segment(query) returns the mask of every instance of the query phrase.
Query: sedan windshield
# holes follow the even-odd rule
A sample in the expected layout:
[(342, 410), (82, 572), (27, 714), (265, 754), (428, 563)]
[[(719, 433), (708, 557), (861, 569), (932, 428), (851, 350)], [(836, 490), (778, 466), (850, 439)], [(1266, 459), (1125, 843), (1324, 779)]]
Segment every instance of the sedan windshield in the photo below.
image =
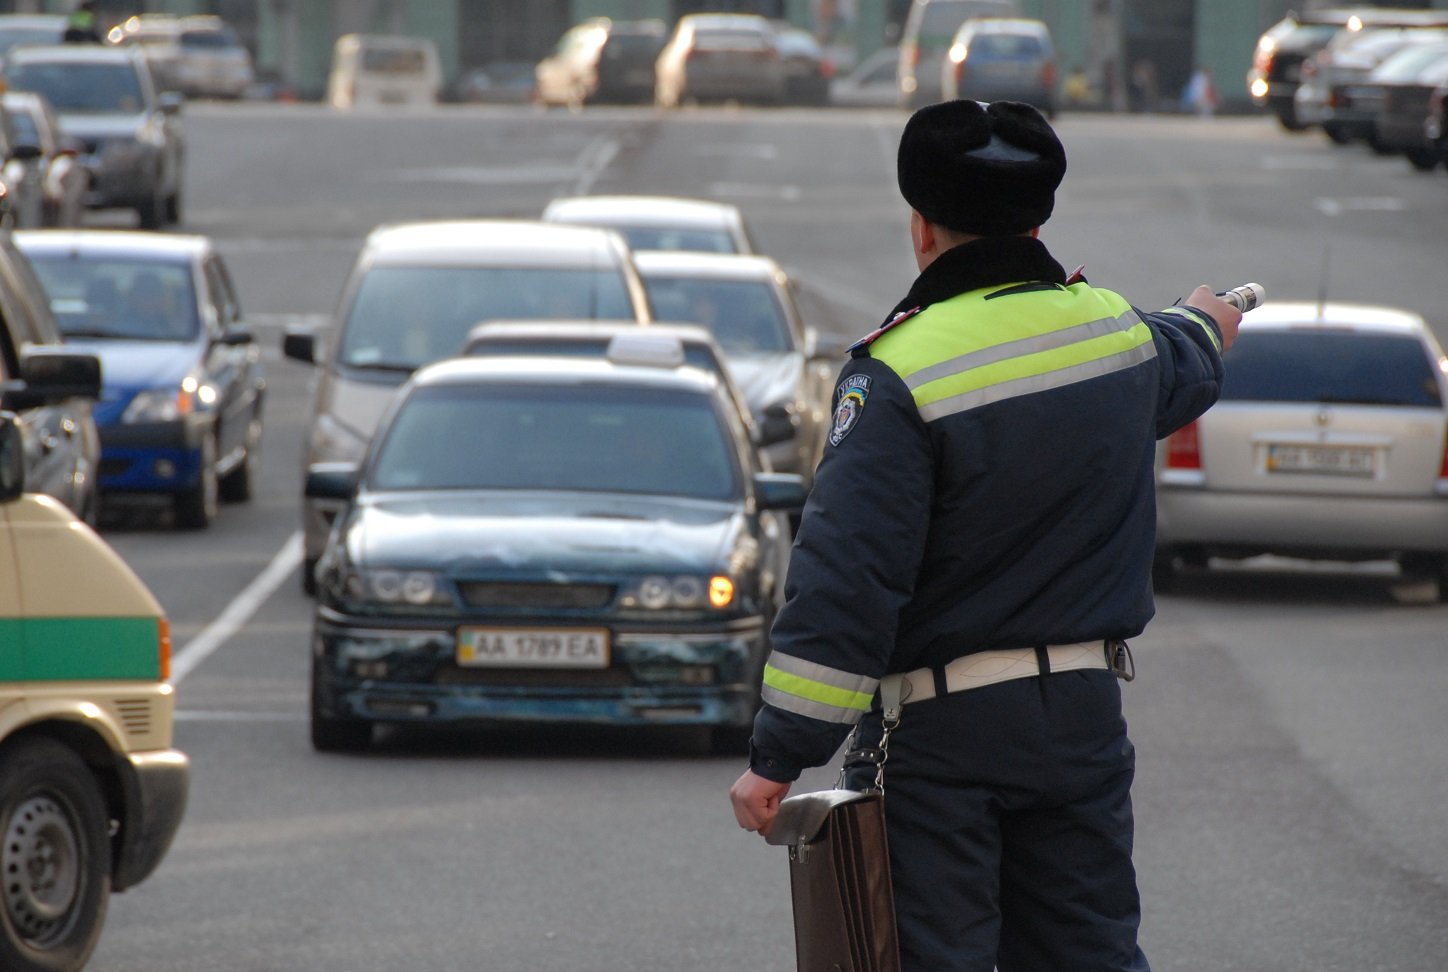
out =
[(58, 112), (135, 114), (143, 111), (143, 97), (137, 73), (128, 63), (40, 63), (18, 63), (7, 70), (6, 78), (11, 89), (36, 92), (45, 96)]
[(1250, 332), (1244, 330), (1224, 357), (1226, 376), (1221, 397), (1223, 401), (1296, 402), (1355, 404), (1441, 408), (1443, 403), (1433, 366), (1422, 343), (1413, 337), (1320, 330)]
[(134, 340), (189, 341), (197, 335), (201, 326), (190, 265), (107, 257), (74, 257), (69, 254), (45, 254), (32, 252), (27, 253), (47, 291), (53, 311), (66, 337)]
[(461, 352), (471, 327), (489, 319), (631, 319), (635, 316), (622, 275), (616, 270), (484, 267), (377, 267), (368, 272), (358, 289), (345, 324), (338, 356), (339, 364), (355, 367), (411, 369)]
[(793, 341), (781, 306), (771, 285), (765, 281), (742, 281), (679, 277), (653, 277), (645, 281), (657, 320), (697, 323), (709, 328), (726, 354), (784, 353), (794, 350)]
[(621, 226), (613, 228), (624, 235), (631, 249), (723, 253), (737, 253), (738, 249), (731, 234), (724, 230), (691, 229), (671, 227)]
[(502, 384), (484, 387), (435, 386), (417, 389), (398, 410), (372, 463), (367, 481), (374, 490), (466, 489), (551, 490), (634, 493), (721, 500), (739, 497), (740, 487), (729, 434), (709, 396), (672, 389), (625, 388), (600, 385), (541, 386)]

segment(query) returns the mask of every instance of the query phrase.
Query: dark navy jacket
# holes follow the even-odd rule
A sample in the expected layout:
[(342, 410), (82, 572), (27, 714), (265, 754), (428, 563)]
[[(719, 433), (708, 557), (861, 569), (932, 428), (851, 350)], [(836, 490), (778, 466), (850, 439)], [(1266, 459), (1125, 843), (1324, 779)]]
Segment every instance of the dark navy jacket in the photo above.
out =
[(1144, 315), (1114, 293), (1072, 280), (1038, 240), (1015, 237), (972, 241), (944, 253), (921, 274), (884, 327), (855, 346), (834, 393), (834, 422), (799, 529), (786, 582), (786, 602), (774, 625), (750, 764), (762, 776), (782, 782), (830, 759), (854, 723), (869, 709), (882, 675), (946, 663), (972, 651), (1134, 637), (1154, 614), (1150, 583), (1155, 521), (1154, 442), (1199, 416), (1217, 399), (1222, 373), (1219, 330), (1209, 315), (1183, 306)]

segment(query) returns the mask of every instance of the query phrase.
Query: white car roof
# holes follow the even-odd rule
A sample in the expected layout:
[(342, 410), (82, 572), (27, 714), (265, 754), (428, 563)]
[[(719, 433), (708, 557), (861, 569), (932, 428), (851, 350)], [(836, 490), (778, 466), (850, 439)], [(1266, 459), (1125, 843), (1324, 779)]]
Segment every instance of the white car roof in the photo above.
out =
[(99, 254), (141, 257), (170, 257), (194, 259), (211, 248), (211, 239), (201, 235), (101, 229), (38, 229), (13, 231), (13, 240), (27, 252), (54, 252), (74, 251), (89, 254)]
[(616, 268), (627, 258), (627, 249), (621, 237), (611, 230), (520, 220), (478, 219), (470, 220), (413, 222), (379, 227), (368, 236), (365, 251), (371, 263), (391, 265), (549, 267), (579, 267)]
[(700, 325), (684, 323), (658, 322), (641, 323), (629, 320), (489, 320), (474, 326), (469, 333), (468, 343), (486, 337), (517, 337), (538, 338), (557, 337), (563, 339), (598, 337), (606, 338), (621, 333), (639, 332), (677, 338), (684, 341), (715, 343), (712, 332)]
[(1415, 312), (1393, 307), (1342, 302), (1284, 301), (1273, 300), (1245, 314), (1241, 325), (1243, 329), (1283, 329), (1295, 327), (1331, 328), (1422, 336), (1430, 333), (1424, 318)]
[(452, 358), (424, 366), (413, 374), (415, 384), (491, 382), (546, 384), (608, 383), (627, 386), (677, 388), (707, 393), (722, 386), (714, 374), (697, 368), (616, 364), (604, 358), (538, 358), (503, 356), (497, 357), (478, 356)]
[(634, 251), (634, 261), (641, 275), (645, 277), (694, 277), (727, 280), (762, 280), (779, 281), (784, 275), (783, 271), (771, 257), (759, 255), (722, 254), (681, 251)]
[(676, 197), (637, 195), (599, 195), (556, 198), (544, 210), (543, 219), (567, 222), (586, 222), (594, 220), (641, 226), (663, 225), (718, 229), (730, 229), (739, 222), (739, 210), (732, 204)]

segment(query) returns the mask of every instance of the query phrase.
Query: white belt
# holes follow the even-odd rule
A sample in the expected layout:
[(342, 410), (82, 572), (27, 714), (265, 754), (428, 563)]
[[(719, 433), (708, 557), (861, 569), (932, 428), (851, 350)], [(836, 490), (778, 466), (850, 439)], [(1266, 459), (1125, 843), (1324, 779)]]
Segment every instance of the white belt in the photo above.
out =
[[(985, 650), (956, 658), (943, 667), (946, 692), (953, 693), (1014, 679), (1034, 676), (1041, 673), (1035, 648)], [(1097, 640), (1067, 645), (1053, 645), (1046, 648), (1050, 672), (1086, 669), (1111, 669), (1104, 641)], [(935, 698), (937, 694), (935, 674), (931, 668), (922, 668), (901, 674), (901, 703), (911, 703)]]

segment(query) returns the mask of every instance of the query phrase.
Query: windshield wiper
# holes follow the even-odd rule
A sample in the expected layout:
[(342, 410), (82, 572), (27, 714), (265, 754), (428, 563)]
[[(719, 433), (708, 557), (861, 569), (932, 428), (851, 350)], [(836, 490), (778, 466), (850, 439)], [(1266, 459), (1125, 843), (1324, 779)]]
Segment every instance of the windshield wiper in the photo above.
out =
[(343, 366), (358, 370), (374, 371), (394, 373), (410, 374), (417, 369), (417, 365), (384, 362), (359, 363), (355, 362), (342, 362)]

